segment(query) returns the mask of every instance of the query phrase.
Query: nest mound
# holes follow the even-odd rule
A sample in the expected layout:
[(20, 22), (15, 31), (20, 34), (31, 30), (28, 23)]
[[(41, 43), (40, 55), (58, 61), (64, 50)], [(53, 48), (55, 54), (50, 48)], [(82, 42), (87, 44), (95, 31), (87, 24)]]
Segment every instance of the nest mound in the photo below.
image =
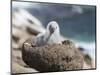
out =
[(71, 41), (67, 40), (68, 41), (63, 41), (61, 45), (59, 44), (47, 45), (40, 47), (33, 47), (31, 42), (32, 42), (31, 38), (30, 40), (28, 40), (25, 42), (24, 43), (22, 49), (22, 57), (25, 63), (31, 67), (36, 69), (41, 72), (47, 72), (62, 71), (71, 70), (82, 69), (83, 67), (83, 57), (80, 52), (74, 45)]

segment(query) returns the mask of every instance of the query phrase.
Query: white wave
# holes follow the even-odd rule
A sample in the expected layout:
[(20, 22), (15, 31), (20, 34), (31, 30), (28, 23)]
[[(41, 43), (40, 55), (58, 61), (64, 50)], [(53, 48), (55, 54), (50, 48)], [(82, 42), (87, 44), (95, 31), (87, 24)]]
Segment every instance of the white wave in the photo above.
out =
[(95, 59), (95, 50), (96, 52), (95, 42), (76, 42), (75, 45), (76, 43), (76, 47), (80, 47), (84, 48), (85, 52), (84, 50), (84, 53), (89, 54), (91, 58)]

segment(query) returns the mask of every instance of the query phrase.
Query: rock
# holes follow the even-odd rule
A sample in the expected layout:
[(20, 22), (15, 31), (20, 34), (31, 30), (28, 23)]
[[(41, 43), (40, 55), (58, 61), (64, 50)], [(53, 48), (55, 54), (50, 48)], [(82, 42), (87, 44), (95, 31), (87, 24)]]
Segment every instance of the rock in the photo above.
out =
[(84, 54), (84, 60), (88, 63), (86, 64), (91, 65), (92, 63), (92, 59), (88, 54)]
[(27, 31), (31, 34), (34, 34), (35, 35), (41, 32), (45, 32), (45, 29), (40, 20), (33, 15), (31, 13), (24, 9), (17, 9), (17, 8), (13, 11), (12, 18), (12, 23), (14, 27), (15, 25), (15, 27), (23, 29)]
[(83, 48), (81, 47), (78, 47), (78, 51), (79, 49), (82, 54), (84, 59), (84, 65), (83, 69), (91, 69), (95, 68), (95, 60), (88, 54), (84, 52), (87, 51)]
[[(12, 74), (17, 75), (17, 73), (26, 73), (34, 72), (38, 72), (38, 71), (32, 68), (31, 68), (23, 62), (22, 57), (22, 55), (20, 54), (22, 54), (20, 50), (12, 50), (12, 62), (11, 60), (12, 66)], [(18, 75), (19, 75), (20, 74), (18, 74)]]
[(13, 26), (12, 27), (12, 42), (13, 44), (12, 45), (13, 49), (21, 49), (22, 48), (22, 44), (25, 43), (23, 42), (29, 38), (34, 37), (34, 35), (29, 34), (27, 31), (17, 27)]
[(91, 69), (91, 66), (89, 65), (84, 61), (83, 69)]
[(78, 50), (82, 51), (81, 52), (86, 50), (82, 47), (78, 47)]
[(17, 75), (18, 72), (18, 74), (19, 75), (19, 73), (25, 73), (32, 72), (30, 73), (35, 72), (39, 72), (34, 69), (30, 68), (28, 68), (24, 67), (15, 62), (13, 62), (12, 65), (13, 66), (12, 69), (12, 73), (13, 75)]
[[(70, 43), (70, 41), (62, 42), (62, 44), (60, 44), (47, 45), (40, 47), (36, 47), (34, 46), (33, 48), (32, 44), (31, 46), (32, 40), (30, 39), (25, 42), (24, 43), (22, 49), (22, 58), (25, 63), (31, 67), (34, 68), (40, 72), (49, 72), (60, 71), (73, 70), (82, 69), (83, 67), (84, 60), (83, 57), (78, 49), (74, 46), (72, 42)], [(72, 43), (72, 46), (71, 44)]]

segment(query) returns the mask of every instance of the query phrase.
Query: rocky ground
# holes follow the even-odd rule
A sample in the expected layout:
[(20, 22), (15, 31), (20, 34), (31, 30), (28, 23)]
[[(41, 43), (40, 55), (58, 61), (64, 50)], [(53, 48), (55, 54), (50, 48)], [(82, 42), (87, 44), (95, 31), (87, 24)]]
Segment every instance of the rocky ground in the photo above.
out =
[(33, 34), (28, 32), (26, 29), (16, 28), (18, 27), (12, 27), (13, 32), (12, 33), (12, 73), (20, 73), (33, 72), (38, 72), (38, 71), (34, 69), (27, 66), (22, 59), (22, 54), (21, 52), (22, 48), (21, 50), (22, 46), (22, 45), (25, 41), (26, 40), (31, 37), (34, 37), (34, 32)]
[[(34, 38), (35, 37), (37, 33), (33, 33), (29, 30), (31, 29), (23, 28), (25, 29), (18, 28), (13, 26), (12, 29), (13, 30), (12, 33), (12, 73), (22, 73), (35, 72), (33, 73), (37, 72), (41, 72), (39, 70), (35, 70), (37, 69), (33, 67), (29, 67), (29, 65), (25, 64), (27, 63), (23, 61), (22, 56), (22, 46), (25, 41), (30, 38)], [(93, 61), (90, 57), (89, 55), (84, 55), (81, 51), (81, 55), (79, 56), (83, 56), (83, 60), (84, 59), (82, 63), (81, 62), (81, 66), (84, 66), (80, 68), (78, 69), (86, 69), (95, 68), (95, 64), (94, 66), (95, 63), (92, 63)], [(71, 53), (69, 52), (71, 55), (72, 51), (70, 49)], [(61, 71), (63, 70), (59, 70), (57, 71)], [(61, 52), (62, 54), (64, 53), (62, 52)], [(58, 47), (60, 47), (59, 45)], [(60, 56), (62, 56), (61, 54)], [(56, 57), (55, 55), (54, 57)], [(80, 60), (82, 60), (81, 58)], [(49, 61), (51, 61), (50, 59)], [(64, 68), (66, 68), (65, 66)], [(71, 70), (73, 70), (72, 68)], [(61, 63), (61, 60), (60, 61)]]

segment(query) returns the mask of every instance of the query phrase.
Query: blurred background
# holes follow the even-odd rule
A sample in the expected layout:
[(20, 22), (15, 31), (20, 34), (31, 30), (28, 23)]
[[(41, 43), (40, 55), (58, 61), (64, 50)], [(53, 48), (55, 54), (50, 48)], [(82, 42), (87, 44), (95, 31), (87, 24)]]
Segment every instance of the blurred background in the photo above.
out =
[[(29, 38), (34, 37), (39, 33), (41, 32), (45, 32), (46, 24), (47, 26), (48, 22), (53, 21), (53, 20), (57, 22), (58, 22), (59, 26), (60, 26), (60, 30), (61, 34), (63, 37), (71, 39), (77, 45), (75, 46), (82, 48), (80, 49), (84, 49), (83, 52), (85, 54), (89, 56), (93, 61), (94, 64), (95, 62), (95, 57), (96, 45), (95, 47), (96, 41), (96, 6), (84, 5), (80, 5), (62, 4), (41, 3), (29, 2), (23, 2), (13, 1), (12, 4), (12, 59), (12, 72), (16, 73), (17, 72), (26, 72), (26, 69), (28, 73), (29, 72), (37, 72), (34, 68), (34, 70), (30, 68), (27, 69), (27, 67), (23, 61), (22, 62), (21, 55), (21, 48), (24, 41)], [(16, 65), (16, 63), (18, 68), (21, 64), (22, 65), (25, 67), (20, 67), (22, 70), (15, 68)], [(91, 68), (91, 66), (87, 65), (90, 66), (87, 68)], [(93, 69), (93, 64), (92, 67)]]

